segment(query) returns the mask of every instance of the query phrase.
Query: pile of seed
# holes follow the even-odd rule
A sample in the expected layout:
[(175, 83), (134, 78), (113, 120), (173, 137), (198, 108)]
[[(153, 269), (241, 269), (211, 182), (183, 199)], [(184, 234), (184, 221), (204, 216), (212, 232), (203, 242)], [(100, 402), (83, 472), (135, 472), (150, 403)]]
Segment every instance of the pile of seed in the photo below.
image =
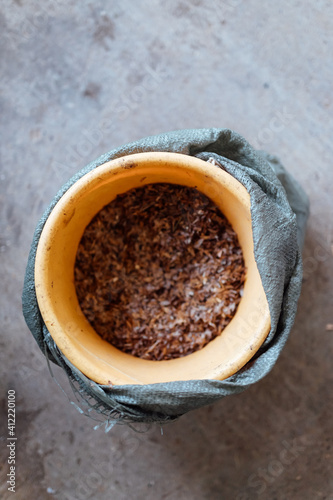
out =
[(163, 360), (181, 357), (200, 349), (221, 333), (234, 315), (241, 297), (245, 276), (243, 256), (237, 237), (231, 226), (215, 204), (196, 189), (172, 184), (150, 184), (119, 195), (97, 214), (86, 228), (78, 249), (75, 267), (75, 282), (78, 299), (83, 312), (97, 333), (120, 350), (138, 357), (151, 360)]

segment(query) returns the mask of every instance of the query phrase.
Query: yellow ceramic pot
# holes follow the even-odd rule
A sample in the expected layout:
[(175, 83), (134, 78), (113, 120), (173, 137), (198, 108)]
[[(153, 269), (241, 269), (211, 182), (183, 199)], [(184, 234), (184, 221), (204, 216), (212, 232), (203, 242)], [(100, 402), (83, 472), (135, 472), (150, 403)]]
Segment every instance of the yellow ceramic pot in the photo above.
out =
[[(221, 168), (193, 157), (174, 153), (154, 152), (135, 154), (113, 160), (102, 165), (85, 175), (66, 192), (55, 206), (43, 229), (38, 246), (35, 265), (35, 278), (37, 299), (44, 322), (56, 344), (66, 358), (89, 378), (101, 384), (146, 384), (181, 380), (206, 379), (222, 380), (234, 374), (250, 360), (266, 338), (270, 328), (270, 317), (268, 305), (254, 256), (249, 194), (239, 182)], [(237, 234), (243, 251), (247, 273), (243, 296), (233, 319), (220, 335), (199, 351), (178, 359), (159, 361), (145, 360), (123, 353), (105, 341), (96, 333), (83, 314), (79, 306), (74, 284), (74, 266), (78, 245), (86, 226), (99, 211), (119, 194), (146, 184), (162, 182), (171, 183), (195, 187), (210, 198), (220, 209), (230, 222)]]

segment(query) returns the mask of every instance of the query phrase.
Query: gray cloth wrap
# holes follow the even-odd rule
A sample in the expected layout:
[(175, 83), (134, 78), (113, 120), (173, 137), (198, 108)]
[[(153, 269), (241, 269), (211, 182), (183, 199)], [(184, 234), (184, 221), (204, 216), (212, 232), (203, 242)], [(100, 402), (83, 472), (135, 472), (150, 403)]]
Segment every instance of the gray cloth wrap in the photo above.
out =
[[(301, 254), (309, 208), (308, 198), (298, 183), (286, 171), (277, 158), (256, 150), (240, 135), (228, 129), (194, 129), (177, 131), (145, 138), (113, 150), (92, 162), (71, 178), (59, 191), (39, 222), (35, 232), (27, 266), (23, 292), (23, 312), (28, 326), (41, 349), (50, 360), (63, 367), (75, 387), (79, 386), (79, 392), (85, 401), (103, 415), (106, 421), (131, 422), (165, 422), (176, 418), (189, 411), (212, 403), (228, 395), (239, 393), (262, 378), (272, 369), (288, 337), (295, 318), (302, 280), (302, 261)], [(46, 328), (39, 310), (35, 292), (34, 267), (37, 246), (42, 229), (53, 207), (70, 186), (85, 174), (105, 162), (126, 155), (149, 151), (161, 151), (176, 152), (197, 157), (206, 160), (213, 157), (228, 172), (242, 183), (250, 194), (255, 257), (269, 305), (271, 320), (271, 330), (265, 342), (252, 360), (239, 372), (224, 381), (207, 380), (181, 381), (147, 385), (103, 386), (89, 380), (62, 355)]]

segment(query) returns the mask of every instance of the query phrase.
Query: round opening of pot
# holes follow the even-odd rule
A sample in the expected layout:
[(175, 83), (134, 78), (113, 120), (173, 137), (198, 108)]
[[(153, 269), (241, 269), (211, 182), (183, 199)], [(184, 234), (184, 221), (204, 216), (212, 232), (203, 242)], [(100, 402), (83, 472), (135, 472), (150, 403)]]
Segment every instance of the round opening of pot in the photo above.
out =
[(167, 183), (143, 185), (120, 194), (94, 217), (85, 230), (78, 249), (75, 266), (75, 285), (80, 307), (94, 329), (100, 336), (122, 351), (141, 358), (159, 361), (181, 357), (201, 349), (209, 342), (220, 335), (235, 314), (242, 295), (245, 278), (245, 267), (241, 248), (236, 233), (215, 204), (195, 188)]
[[(266, 338), (270, 328), (269, 308), (253, 253), (253, 241), (249, 195), (244, 187), (221, 168), (193, 157), (174, 153), (154, 153), (136, 154), (110, 161), (91, 171), (74, 184), (62, 197), (53, 209), (43, 229), (37, 251), (35, 267), (36, 293), (41, 313), (46, 326), (59, 349), (70, 362), (87, 376), (98, 383), (118, 385), (129, 384), (145, 384), (180, 380), (203, 379), (224, 379), (235, 373), (250, 360)], [(75, 286), (74, 271), (78, 247), (86, 228), (94, 217), (109, 203), (131, 190), (145, 186), (163, 184), (185, 186), (196, 189), (211, 200), (228, 220), (236, 233), (242, 250), (247, 271), (243, 294), (234, 317), (218, 336), (206, 344), (203, 348), (185, 356), (157, 361), (138, 357), (119, 350), (101, 337), (88, 321), (79, 304)]]

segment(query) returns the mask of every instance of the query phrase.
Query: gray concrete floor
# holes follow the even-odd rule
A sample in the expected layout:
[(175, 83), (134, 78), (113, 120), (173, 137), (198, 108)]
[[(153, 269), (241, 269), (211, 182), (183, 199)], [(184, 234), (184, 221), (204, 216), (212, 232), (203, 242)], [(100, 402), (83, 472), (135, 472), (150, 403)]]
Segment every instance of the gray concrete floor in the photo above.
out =
[[(1, 378), (1, 498), (38, 499), (239, 500), (314, 500), (333, 499), (332, 467), (332, 356), (333, 334), (325, 326), (333, 321), (333, 240), (332, 95), (333, 5), (330, 0), (265, 2), (258, 0), (170, 0), (64, 1), (2, 0), (0, 17), (1, 47), (0, 103), (1, 107)], [(277, 154), (309, 193), (312, 206), (305, 247), (305, 280), (295, 327), (278, 363), (266, 378), (242, 394), (194, 412), (163, 428), (153, 427), (142, 435), (118, 425), (108, 434), (93, 428), (93, 422), (80, 415), (51, 377), (43, 357), (22, 319), (20, 297), (27, 256), (35, 224), (59, 187), (82, 166), (109, 149), (147, 135), (175, 129), (215, 126), (233, 128), (257, 147)], [(6, 390), (17, 390), (17, 494), (7, 491)], [(71, 398), (70, 388), (60, 369), (54, 373)]]

